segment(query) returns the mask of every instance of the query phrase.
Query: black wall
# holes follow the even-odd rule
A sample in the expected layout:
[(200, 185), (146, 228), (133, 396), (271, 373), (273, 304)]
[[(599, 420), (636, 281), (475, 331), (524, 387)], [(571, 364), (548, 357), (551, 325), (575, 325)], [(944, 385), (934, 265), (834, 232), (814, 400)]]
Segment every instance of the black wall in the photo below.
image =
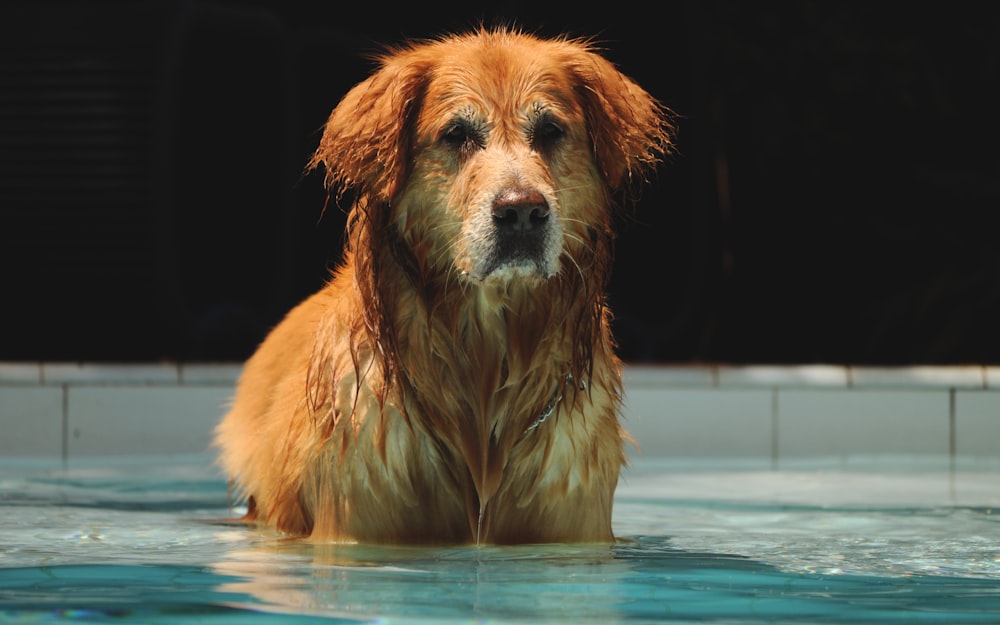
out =
[(1000, 206), (1000, 36), (997, 3), (670, 2), (650, 4), (518, 3), (389, 7), (379, 2), (345, 11), (343, 2), (53, 2), (5, 2), (0, 16), (0, 360), (227, 360), (244, 358), (287, 309), (319, 287), (339, 254), (343, 215), (332, 206), (320, 220), (324, 199), (320, 176), (301, 174), (330, 108), (371, 69), (364, 56), (385, 44), (503, 20), (542, 34), (596, 35), (611, 60), (679, 114), (678, 153), (665, 163), (621, 226), (611, 298), (622, 355), (631, 361), (819, 362), (871, 364), (1000, 362), (1000, 249), (994, 215)]

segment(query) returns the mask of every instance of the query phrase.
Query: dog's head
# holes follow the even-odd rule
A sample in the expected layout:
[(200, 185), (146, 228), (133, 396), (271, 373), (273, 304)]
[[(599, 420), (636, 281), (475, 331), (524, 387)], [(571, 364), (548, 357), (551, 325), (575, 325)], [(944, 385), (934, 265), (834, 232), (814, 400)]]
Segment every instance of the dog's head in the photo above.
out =
[(347, 237), (357, 256), (366, 245), (394, 249), (421, 283), (455, 275), (474, 283), (519, 280), (531, 283), (566, 272), (600, 274), (589, 278), (603, 285), (611, 236), (610, 199), (617, 191), (627, 190), (669, 147), (672, 130), (667, 109), (580, 40), (545, 40), (513, 30), (504, 29), (454, 36), (395, 50), (380, 57), (380, 70), (350, 91), (331, 114), (312, 164), (325, 166), (328, 188), (351, 191), (355, 198)]

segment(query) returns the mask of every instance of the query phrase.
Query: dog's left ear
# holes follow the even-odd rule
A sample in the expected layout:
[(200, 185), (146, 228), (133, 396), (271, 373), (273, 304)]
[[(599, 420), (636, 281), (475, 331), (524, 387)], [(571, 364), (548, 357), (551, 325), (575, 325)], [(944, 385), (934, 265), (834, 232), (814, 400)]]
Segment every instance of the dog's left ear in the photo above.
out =
[(597, 164), (609, 187), (614, 190), (630, 186), (635, 177), (641, 177), (655, 166), (661, 157), (671, 150), (674, 131), (671, 112), (629, 78), (618, 71), (613, 64), (589, 49), (569, 65), (577, 80), (577, 89), (583, 103)]
[(382, 56), (380, 70), (351, 89), (332, 112), (326, 124), (321, 141), (310, 162), (310, 169), (323, 165), (326, 170), (325, 180), (327, 187), (341, 193), (351, 188), (357, 195), (378, 202), (388, 202), (402, 183), (407, 173), (407, 158), (413, 121), (429, 72), (429, 66), (413, 52), (396, 51)]

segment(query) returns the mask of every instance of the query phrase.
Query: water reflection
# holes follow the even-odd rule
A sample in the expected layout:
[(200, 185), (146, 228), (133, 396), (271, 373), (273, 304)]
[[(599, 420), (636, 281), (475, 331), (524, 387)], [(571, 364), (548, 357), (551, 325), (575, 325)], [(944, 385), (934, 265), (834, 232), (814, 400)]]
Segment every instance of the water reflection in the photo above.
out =
[(220, 588), (224, 592), (247, 593), (266, 605), (295, 612), (358, 617), (405, 615), (409, 617), (534, 619), (555, 616), (568, 621), (610, 622), (622, 617), (630, 594), (625, 589), (631, 582), (633, 562), (615, 555), (614, 550), (605, 545), (443, 548), (313, 544), (307, 542), (273, 540), (231, 552), (226, 559), (212, 567), (217, 574), (241, 578)]
[(637, 536), (613, 546), (544, 546), (465, 548), (387, 547), (352, 545), (318, 545), (300, 541), (262, 540), (235, 548), (212, 569), (227, 580), (217, 590), (230, 596), (251, 596), (254, 602), (239, 607), (298, 615), (318, 615), (354, 621), (389, 623), (540, 623), (656, 623), (669, 620), (700, 621), (732, 618), (741, 622), (769, 622), (781, 618), (838, 623), (884, 623), (889, 615), (918, 614), (949, 623), (988, 623), (1000, 613), (1000, 590), (994, 580), (912, 575), (889, 578), (867, 574), (841, 574), (792, 572), (751, 558), (714, 551), (694, 551), (677, 548), (669, 536)]

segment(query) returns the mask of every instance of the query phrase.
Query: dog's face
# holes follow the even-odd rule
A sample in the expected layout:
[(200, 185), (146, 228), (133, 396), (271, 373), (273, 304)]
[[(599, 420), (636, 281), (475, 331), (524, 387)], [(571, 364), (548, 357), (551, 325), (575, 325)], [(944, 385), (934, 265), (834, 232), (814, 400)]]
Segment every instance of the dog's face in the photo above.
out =
[(580, 41), (544, 40), (512, 31), (481, 32), (418, 45), (384, 56), (381, 70), (351, 91), (332, 114), (313, 163), (326, 165), (328, 182), (356, 187), (367, 211), (368, 228), (391, 228), (401, 236), (419, 272), (425, 276), (454, 276), (473, 282), (547, 279), (563, 271), (588, 272), (599, 241), (610, 237), (609, 195), (652, 162), (668, 147), (670, 129), (665, 112), (654, 99)]
[(461, 275), (477, 281), (515, 277), (546, 278), (558, 273), (566, 237), (587, 237), (583, 229), (600, 217), (586, 210), (603, 205), (601, 181), (591, 157), (582, 111), (565, 95), (571, 91), (560, 71), (541, 69), (518, 48), (495, 48), (441, 58), (426, 88), (423, 105), (416, 118), (413, 167), (398, 201), (396, 218), (440, 231), (444, 236), (435, 236), (429, 231), (419, 239), (436, 248), (429, 253), (451, 262)]

